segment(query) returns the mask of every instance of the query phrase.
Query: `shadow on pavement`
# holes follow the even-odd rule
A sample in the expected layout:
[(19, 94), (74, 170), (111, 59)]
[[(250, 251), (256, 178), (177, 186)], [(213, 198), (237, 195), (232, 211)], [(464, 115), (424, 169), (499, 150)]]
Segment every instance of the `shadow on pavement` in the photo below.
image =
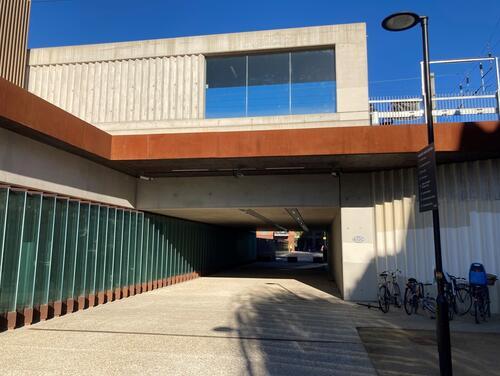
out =
[[(435, 332), (426, 330), (411, 330), (380, 328), (359, 328), (358, 331), (361, 338), (379, 375), (439, 375), (437, 348)], [(500, 334), (496, 333), (478, 333), (452, 332), (453, 362), (453, 370), (455, 375), (500, 375), (498, 365)]]

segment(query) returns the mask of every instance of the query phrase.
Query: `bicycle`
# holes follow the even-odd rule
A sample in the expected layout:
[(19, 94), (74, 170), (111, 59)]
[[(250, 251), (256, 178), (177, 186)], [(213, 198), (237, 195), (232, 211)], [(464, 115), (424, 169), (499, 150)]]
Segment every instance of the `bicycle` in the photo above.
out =
[(405, 291), (404, 302), (404, 307), (407, 314), (410, 315), (418, 312), (419, 306), (421, 306), (423, 311), (429, 312), (431, 318), (435, 318), (436, 306), (436, 300), (427, 293), (425, 293), (425, 286), (429, 286), (433, 283), (425, 283), (419, 282), (414, 278), (409, 278), (407, 284)]
[(445, 292), (449, 305), (450, 316), (454, 313), (459, 314), (457, 315), (462, 316), (470, 311), (472, 304), (472, 298), (470, 292), (470, 288), (465, 278), (457, 277), (446, 273), (451, 282), (446, 281), (446, 287)]
[[(385, 271), (378, 276), (384, 280), (379, 283), (378, 298), (379, 308), (383, 313), (387, 313), (391, 304), (399, 308), (401, 307), (401, 293), (399, 285), (397, 281), (397, 273), (401, 273), (400, 269), (393, 271)], [(390, 274), (390, 280), (388, 278)]]
[(479, 324), (480, 321), (486, 321), (486, 317), (491, 318), (490, 299), (488, 287), (494, 285), (497, 279), (497, 275), (486, 273), (484, 266), (480, 263), (472, 263), (469, 270), (470, 293), (472, 300), (474, 309), (472, 314), (474, 315), (476, 324)]

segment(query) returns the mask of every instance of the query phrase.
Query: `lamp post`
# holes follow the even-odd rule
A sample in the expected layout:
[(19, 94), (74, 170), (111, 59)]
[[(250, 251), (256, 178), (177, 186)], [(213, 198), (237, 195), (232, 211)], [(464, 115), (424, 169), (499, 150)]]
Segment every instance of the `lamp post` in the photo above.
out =
[[(440, 375), (452, 375), (452, 370), (451, 347), (448, 310), (448, 304), (444, 293), (445, 289), (445, 282), (443, 273), (440, 232), (439, 215), (436, 194), (435, 204), (432, 208), (435, 257), (435, 274), (438, 292), (437, 299), (437, 337), (439, 357)], [(433, 121), (432, 112), (431, 84), (429, 54), (428, 27), (428, 16), (420, 16), (411, 12), (394, 13), (386, 18), (382, 21), (382, 27), (389, 31), (401, 31), (409, 29), (420, 23), (422, 31), (423, 60), (424, 74), (425, 109), (428, 137), (428, 144), (431, 148), (432, 157), (435, 161)], [(431, 179), (436, 180), (435, 168), (433, 168)]]

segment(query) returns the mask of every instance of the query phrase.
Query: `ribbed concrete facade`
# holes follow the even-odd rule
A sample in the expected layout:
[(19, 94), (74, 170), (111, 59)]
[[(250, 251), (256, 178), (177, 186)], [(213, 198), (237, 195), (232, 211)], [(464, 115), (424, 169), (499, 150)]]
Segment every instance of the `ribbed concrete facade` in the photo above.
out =
[(27, 39), (31, 0), (0, 0), (0, 77), (4, 78), (14, 83), (19, 86), (24, 86), (25, 81), (27, 46)]
[[(496, 274), (500, 271), (500, 255), (498, 246), (500, 239), (500, 159), (471, 162), (443, 165), (438, 166), (439, 201), (443, 258), (443, 266), (448, 273), (467, 278), (469, 266), (473, 262), (482, 262), (488, 272)], [(433, 282), (434, 254), (432, 219), (430, 212), (422, 213), (418, 212), (416, 173), (415, 168), (372, 173), (372, 178), (374, 217), (376, 235), (375, 258), (377, 272), (388, 270), (401, 269), (403, 273), (401, 281), (408, 277), (413, 277), (428, 282)], [(500, 288), (497, 283), (490, 291), (495, 312), (500, 310)]]
[(88, 122), (95, 124), (138, 121), (162, 121), (176, 119), (198, 119), (203, 117), (204, 105), (204, 92), (203, 88), (205, 69), (205, 61), (202, 55), (179, 56), (94, 62), (31, 66), (30, 70), (29, 91)]
[[(114, 134), (171, 133), (241, 130), (263, 130), (287, 128), (323, 127), (357, 125), (369, 125), (366, 32), (364, 24), (339, 25), (264, 31), (104, 44), (34, 49), (30, 51), (29, 72), (29, 91), (102, 129)], [(335, 49), (336, 94), (337, 102), (337, 112), (300, 115), (261, 116), (240, 118), (205, 119), (206, 57), (231, 54), (317, 48), (322, 46)]]

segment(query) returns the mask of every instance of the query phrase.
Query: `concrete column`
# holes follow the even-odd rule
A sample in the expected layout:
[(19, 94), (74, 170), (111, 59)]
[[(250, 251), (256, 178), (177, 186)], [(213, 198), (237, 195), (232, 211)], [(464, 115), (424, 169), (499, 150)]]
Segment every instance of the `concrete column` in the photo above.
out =
[[(339, 223), (334, 222), (334, 232), (338, 233), (339, 226), (341, 239), (336, 241), (342, 246), (341, 259), (342, 271), (338, 264), (335, 269), (342, 279), (341, 287), (341, 294), (345, 300), (367, 301), (376, 299), (377, 284), (375, 252), (374, 223), (374, 215), (371, 203), (371, 183), (369, 174), (343, 174), (341, 178), (341, 203)], [(336, 254), (334, 258), (339, 261), (340, 255)]]

